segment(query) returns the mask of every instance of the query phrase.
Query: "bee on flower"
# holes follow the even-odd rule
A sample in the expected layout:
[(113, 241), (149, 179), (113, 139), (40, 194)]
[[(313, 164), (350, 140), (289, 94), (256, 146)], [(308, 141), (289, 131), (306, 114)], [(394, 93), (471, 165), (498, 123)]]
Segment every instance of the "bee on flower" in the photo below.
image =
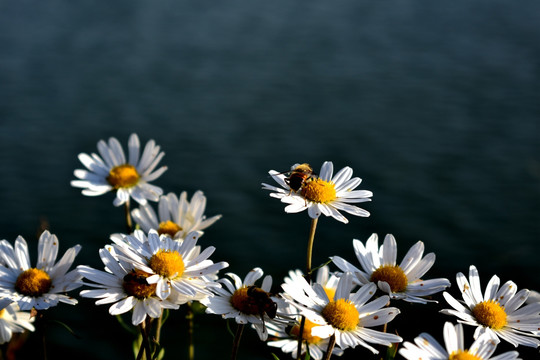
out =
[(155, 170), (165, 153), (160, 151), (160, 147), (156, 145), (154, 140), (149, 140), (140, 156), (140, 142), (137, 134), (132, 134), (128, 141), (128, 156), (127, 160), (120, 142), (112, 136), (107, 143), (101, 139), (97, 145), (99, 155), (94, 153), (89, 155), (85, 153), (79, 154), (78, 158), (87, 169), (76, 169), (73, 174), (79, 179), (71, 181), (72, 187), (83, 188), (82, 194), (89, 196), (98, 196), (115, 190), (116, 196), (112, 204), (119, 206), (129, 202), (130, 197), (142, 205), (146, 204), (147, 200), (158, 201), (163, 192), (162, 189), (150, 183), (158, 178), (168, 169), (165, 165)]
[[(361, 183), (361, 179), (357, 177), (352, 177), (353, 171), (350, 167), (343, 168), (334, 175), (332, 161), (327, 161), (323, 163), (317, 178), (309, 173), (309, 181), (307, 177), (298, 184), (294, 182), (284, 173), (280, 173), (274, 170), (268, 172), (280, 187), (262, 183), (263, 189), (272, 191), (269, 196), (279, 199), (286, 204), (285, 213), (297, 213), (306, 210), (312, 219), (318, 218), (321, 214), (332, 217), (340, 222), (348, 223), (348, 219), (339, 212), (344, 211), (355, 216), (368, 217), (371, 213), (352, 204), (370, 201), (373, 195), (371, 191), (354, 189)], [(299, 164), (295, 164), (291, 170), (295, 171)]]
[(263, 272), (261, 268), (255, 268), (247, 273), (243, 281), (238, 275), (231, 273), (227, 273), (228, 278), (223, 278), (218, 280), (222, 287), (213, 289), (215, 296), (204, 299), (200, 302), (207, 307), (206, 313), (220, 315), (225, 319), (234, 318), (237, 324), (252, 324), (261, 340), (264, 341), (268, 339), (268, 330), (266, 324), (272, 321), (277, 316), (277, 303), (270, 293), (272, 283), (272, 279), (270, 275), (265, 276), (260, 287), (254, 283), (263, 276)]

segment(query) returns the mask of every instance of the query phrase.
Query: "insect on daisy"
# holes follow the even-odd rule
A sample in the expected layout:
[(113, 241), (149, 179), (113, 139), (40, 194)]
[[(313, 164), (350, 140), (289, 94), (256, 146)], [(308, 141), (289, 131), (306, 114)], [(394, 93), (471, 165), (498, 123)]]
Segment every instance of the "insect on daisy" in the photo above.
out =
[(167, 299), (160, 299), (156, 294), (156, 284), (148, 284), (147, 279), (151, 274), (136, 268), (130, 263), (117, 258), (113, 247), (108, 246), (99, 250), (100, 257), (105, 266), (106, 271), (102, 271), (83, 265), (78, 266), (77, 269), (82, 276), (92, 282), (86, 282), (83, 284), (96, 289), (84, 290), (80, 292), (81, 296), (87, 298), (97, 298), (96, 305), (108, 304), (112, 304), (109, 309), (110, 315), (120, 315), (132, 310), (132, 325), (140, 325), (148, 316), (152, 318), (158, 318), (161, 314), (163, 309), (178, 309), (179, 305), (171, 302)]
[(209, 227), (222, 217), (220, 214), (207, 219), (204, 214), (206, 203), (206, 198), (202, 191), (196, 191), (189, 202), (187, 199), (187, 192), (182, 192), (178, 198), (174, 193), (170, 193), (165, 196), (161, 196), (159, 200), (158, 211), (157, 215), (150, 203), (133, 210), (132, 215), (136, 223), (140, 225), (141, 229), (148, 233), (152, 229), (156, 229), (159, 234), (165, 234), (175, 239), (183, 239), (190, 231), (201, 231)]
[(355, 216), (368, 217), (370, 212), (351, 204), (370, 201), (373, 195), (371, 191), (363, 190), (353, 190), (361, 183), (361, 179), (357, 177), (352, 178), (353, 170), (349, 167), (344, 167), (334, 175), (333, 172), (333, 163), (330, 161), (325, 161), (322, 166), (318, 177), (313, 176), (302, 184), (296, 192), (291, 186), (286, 175), (270, 169), (269, 173), (272, 177), (281, 187), (278, 187), (263, 183), (263, 189), (272, 191), (269, 196), (282, 200), (281, 202), (288, 204), (285, 208), (285, 212), (290, 213), (296, 213), (307, 210), (309, 215), (312, 219), (317, 219), (322, 213), (326, 216), (330, 216), (339, 221), (344, 223), (348, 223), (348, 219), (339, 212), (344, 211)]
[(67, 250), (63, 257), (55, 264), (58, 252), (59, 242), (56, 236), (45, 230), (41, 235), (38, 242), (38, 260), (35, 267), (31, 267), (27, 242), (20, 236), (15, 240), (14, 247), (5, 240), (0, 241), (0, 255), (4, 264), (0, 266), (0, 290), (4, 296), (18, 303), (20, 309), (24, 311), (33, 309), (42, 310), (55, 306), (60, 302), (72, 305), (77, 304), (77, 300), (64, 294), (81, 286), (81, 277), (76, 270), (68, 271), (81, 247), (77, 245)]
[(493, 340), (486, 334), (475, 340), (469, 349), (464, 349), (464, 336), (462, 324), (454, 325), (448, 321), (444, 326), (444, 335), (445, 349), (429, 334), (423, 333), (414, 339), (414, 344), (409, 342), (404, 342), (403, 347), (399, 352), (405, 359), (412, 360), (449, 360), (514, 360), (518, 359), (519, 353), (515, 351), (511, 351), (492, 357), (497, 347), (498, 342)]
[(333, 298), (329, 299), (322, 286), (316, 283), (311, 285), (303, 278), (297, 278), (296, 283), (284, 283), (282, 287), (284, 291), (283, 297), (288, 300), (299, 309), (301, 314), (313, 324), (310, 335), (322, 338), (335, 337), (335, 344), (343, 349), (360, 345), (375, 353), (379, 352), (368, 343), (390, 346), (394, 343), (402, 342), (402, 338), (396, 335), (371, 329), (373, 327), (386, 324), (395, 318), (400, 310), (394, 307), (385, 307), (389, 301), (389, 297), (384, 295), (368, 303), (376, 290), (376, 285), (372, 283), (365, 284), (355, 293), (351, 292), (353, 285), (351, 273), (345, 273), (340, 278)]
[(0, 345), (10, 341), (13, 333), (21, 333), (27, 330), (30, 331), (34, 331), (35, 329), (32, 323), (34, 319), (31, 316), (29, 312), (19, 311), (18, 304), (2, 298), (0, 308)]
[(74, 174), (79, 180), (71, 180), (72, 187), (83, 188), (82, 193), (88, 196), (97, 196), (112, 191), (116, 191), (116, 196), (113, 203), (116, 207), (129, 202), (130, 197), (142, 205), (146, 204), (147, 200), (158, 201), (159, 197), (163, 192), (160, 188), (149, 183), (163, 174), (167, 167), (163, 166), (154, 171), (164, 154), (153, 140), (148, 141), (141, 156), (140, 153), (140, 142), (137, 134), (131, 134), (128, 143), (128, 157), (127, 160), (120, 143), (116, 138), (111, 137), (107, 144), (104, 140), (100, 140), (97, 145), (99, 155), (93, 153), (89, 155), (81, 152), (78, 157), (87, 170), (79, 169), (75, 170)]
[(260, 287), (256, 286), (255, 282), (263, 276), (263, 272), (261, 268), (253, 268), (246, 276), (243, 281), (240, 277), (233, 273), (225, 274), (231, 279), (223, 278), (218, 281), (223, 287), (213, 289), (215, 296), (204, 299), (201, 303), (207, 307), (206, 313), (221, 315), (225, 319), (234, 318), (237, 324), (246, 324), (251, 323), (257, 332), (261, 340), (264, 341), (268, 338), (268, 332), (266, 323), (272, 320), (276, 315), (276, 304), (272, 299), (269, 293), (272, 285), (272, 279), (270, 275), (265, 276)]
[(150, 284), (156, 284), (156, 295), (163, 300), (173, 296), (178, 304), (181, 304), (213, 295), (211, 289), (221, 286), (210, 279), (220, 270), (228, 266), (226, 262), (213, 263), (209, 258), (216, 249), (210, 246), (201, 252), (196, 243), (201, 233), (196, 231), (189, 233), (182, 242), (176, 241), (165, 235), (159, 235), (156, 230), (151, 229), (147, 237), (142, 230), (135, 230), (134, 235), (111, 236), (119, 259), (132, 263), (134, 267), (149, 274), (146, 280)]
[(484, 293), (482, 294), (479, 274), (475, 266), (471, 265), (469, 269), (469, 280), (461, 273), (457, 274), (456, 281), (464, 303), (457, 300), (447, 292), (443, 293), (444, 298), (453, 309), (445, 309), (440, 312), (458, 317), (462, 323), (476, 327), (474, 338), (478, 338), (483, 334), (487, 334), (495, 341), (502, 339), (516, 346), (521, 345), (532, 347), (540, 346), (540, 341), (534, 337), (540, 328), (540, 303), (533, 303), (520, 307), (526, 302), (529, 295), (529, 290), (525, 289), (518, 291), (515, 282), (509, 281), (500, 286), (500, 278), (495, 275), (489, 281)]
[(431, 268), (435, 261), (435, 254), (429, 253), (423, 258), (424, 244), (420, 241), (411, 247), (399, 265), (396, 264), (397, 250), (397, 244), (395, 238), (391, 235), (386, 235), (383, 244), (379, 249), (377, 234), (372, 234), (364, 246), (357, 238), (353, 240), (354, 251), (361, 266), (361, 270), (339, 256), (330, 257), (335, 265), (344, 272), (352, 272), (356, 277), (356, 281), (361, 285), (371, 282), (376, 283), (381, 291), (385, 292), (393, 299), (401, 299), (409, 302), (424, 303), (430, 300), (422, 298), (444, 290), (450, 284), (449, 280), (442, 278), (424, 280), (420, 279)]

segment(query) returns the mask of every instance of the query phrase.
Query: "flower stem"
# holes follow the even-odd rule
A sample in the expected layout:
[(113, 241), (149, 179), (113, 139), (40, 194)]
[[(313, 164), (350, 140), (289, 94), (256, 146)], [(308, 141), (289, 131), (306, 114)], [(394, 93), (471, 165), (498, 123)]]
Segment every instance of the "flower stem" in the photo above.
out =
[(149, 329), (147, 327), (146, 321), (143, 321), (140, 325), (140, 330), (142, 338), (141, 343), (141, 348), (138, 355), (137, 359), (143, 358), (143, 350), (142, 352), (143, 348), (146, 355), (146, 360), (151, 360), (152, 356), (148, 337), (149, 337), (148, 332)]
[(330, 338), (327, 350), (325, 356), (323, 360), (329, 360), (333, 351), (333, 349), (335, 345), (335, 339), (336, 341), (335, 332)]
[(194, 355), (195, 351), (194, 340), (194, 312), (192, 306), (192, 302), (188, 302), (188, 306), (187, 313), (186, 317), (188, 321), (188, 336), (189, 340), (188, 355), (188, 359), (190, 360), (194, 360), (195, 356)]
[(238, 324), (237, 329), (234, 340), (232, 352), (231, 357), (232, 360), (236, 360), (237, 355), (240, 341), (245, 324)]
[(316, 229), (318, 220), (318, 218), (313, 218), (311, 224), (310, 231), (307, 250), (306, 271), (306, 279), (309, 284), (311, 280), (312, 264), (312, 253), (315, 234)]
[(299, 329), (298, 338), (297, 358), (297, 360), (299, 360), (301, 359), (302, 349), (303, 333), (305, 325), (305, 320), (306, 320), (304, 315), (302, 315)]
[(127, 228), (128, 234), (131, 234), (133, 229), (132, 226), (132, 220), (130, 212), (130, 203), (129, 198), (125, 203), (125, 213)]

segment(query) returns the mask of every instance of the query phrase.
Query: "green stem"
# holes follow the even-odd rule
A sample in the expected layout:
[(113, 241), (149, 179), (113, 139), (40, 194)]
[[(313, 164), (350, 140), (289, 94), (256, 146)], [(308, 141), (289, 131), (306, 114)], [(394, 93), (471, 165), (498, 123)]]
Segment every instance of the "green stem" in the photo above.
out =
[(323, 360), (329, 360), (331, 356), (333, 349), (335, 345), (335, 339), (336, 341), (335, 332), (330, 338), (327, 350), (325, 356)]
[(317, 226), (318, 218), (314, 218), (311, 223), (308, 243), (307, 250), (306, 273), (306, 279), (309, 283), (311, 282), (312, 262), (312, 256), (313, 246), (316, 228)]
[(188, 359), (190, 360), (194, 360), (195, 355), (194, 336), (194, 312), (192, 306), (192, 302), (188, 302), (188, 310), (186, 317), (188, 320), (188, 337), (189, 341), (188, 354)]
[(238, 324), (237, 329), (234, 340), (232, 352), (231, 357), (232, 360), (236, 360), (237, 355), (239, 347), (241, 337), (242, 337), (243, 330), (245, 325), (243, 324)]
[(126, 222), (128, 234), (131, 234), (133, 230), (132, 221), (130, 210), (130, 203), (129, 199), (128, 199), (125, 204), (125, 212)]
[(301, 318), (299, 330), (298, 339), (297, 358), (297, 360), (299, 360), (301, 359), (302, 349), (303, 333), (305, 325), (305, 321), (306, 319), (304, 315), (302, 315)]
[(163, 308), (160, 315), (158, 318), (155, 331), (155, 335), (153, 339), (154, 347), (154, 354), (152, 358), (153, 359), (154, 359), (158, 356), (161, 349), (160, 342), (161, 329), (163, 324)]
[(149, 360), (152, 358), (150, 346), (149, 342), (148, 327), (146, 321), (143, 321), (140, 325), (140, 330), (142, 338), (141, 346), (141, 350), (139, 352), (139, 356), (136, 358), (138, 359), (143, 356), (142, 355), (143, 351), (142, 352), (142, 348), (146, 354), (146, 359)]

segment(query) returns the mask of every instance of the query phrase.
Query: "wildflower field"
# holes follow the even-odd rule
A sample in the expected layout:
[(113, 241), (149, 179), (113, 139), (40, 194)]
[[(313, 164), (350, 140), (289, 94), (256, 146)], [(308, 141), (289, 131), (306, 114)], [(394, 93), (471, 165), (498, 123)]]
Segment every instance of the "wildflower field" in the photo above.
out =
[[(350, 252), (313, 257), (320, 228), (332, 220), (346, 227), (370, 220), (369, 203), (377, 200), (377, 194), (362, 188), (362, 179), (348, 166), (337, 168), (331, 160), (314, 167), (307, 163), (269, 165), (267, 181), (260, 184), (260, 191), (268, 194), (269, 209), (276, 203), (283, 207), (282, 217), (295, 216), (305, 222), (305, 238), (293, 240), (306, 244), (297, 264), (285, 264), (275, 258), (283, 276), (275, 276), (246, 259), (249, 270), (241, 274), (235, 270), (236, 265), (216, 255), (218, 248), (227, 244), (206, 238), (205, 232), (219, 221), (228, 221), (219, 214), (206, 215), (207, 198), (202, 191), (173, 193), (154, 184), (156, 180), (167, 175), (163, 150), (153, 139), (142, 144), (137, 134), (131, 134), (125, 147), (114, 137), (97, 142), (97, 152), (90, 150), (77, 155), (82, 167), (75, 170), (71, 186), (82, 190), (82, 195), (102, 198), (121, 210), (123, 227), (110, 235), (107, 243), (95, 254), (99, 267), (78, 262), (84, 243), (66, 249), (52, 229), (41, 228), (36, 240), (20, 237), (0, 241), (0, 340), (2, 344), (2, 358), (15, 359), (18, 355), (48, 358), (48, 332), (53, 325), (65, 331), (64, 344), (76, 344), (83, 355), (85, 343), (66, 320), (82, 306), (95, 308), (96, 318), (83, 320), (93, 332), (116, 333), (115, 337), (102, 340), (120, 343), (122, 358), (145, 359), (196, 359), (201, 350), (221, 358), (243, 359), (243, 348), (258, 349), (261, 359), (328, 359), (333, 358), (487, 360), (533, 359), (537, 356), (540, 343), (540, 295), (496, 274), (487, 274), (473, 264), (442, 277), (435, 277), (437, 261), (428, 241), (417, 241), (409, 247), (400, 246), (399, 234), (374, 233), (366, 239), (342, 239), (339, 233), (332, 234), (331, 241), (350, 242)], [(432, 325), (441, 318), (446, 319), (441, 327)], [(314, 264), (313, 258), (326, 260)]]

